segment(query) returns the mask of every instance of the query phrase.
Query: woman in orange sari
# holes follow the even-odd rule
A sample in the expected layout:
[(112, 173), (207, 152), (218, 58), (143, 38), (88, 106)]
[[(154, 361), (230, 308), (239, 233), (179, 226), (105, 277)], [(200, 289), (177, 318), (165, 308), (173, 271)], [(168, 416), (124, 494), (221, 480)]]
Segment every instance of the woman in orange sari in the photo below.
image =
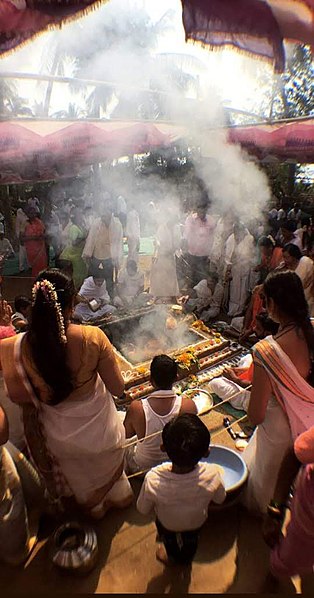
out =
[(28, 262), (32, 269), (32, 277), (36, 278), (40, 272), (47, 267), (47, 255), (45, 239), (45, 228), (43, 222), (38, 218), (35, 209), (28, 209), (28, 221), (25, 227), (24, 233), (21, 236), (21, 241), (25, 247)]
[[(258, 243), (261, 253), (261, 262), (255, 269), (256, 272), (260, 272), (260, 283), (263, 283), (269, 273), (278, 268), (283, 261), (283, 251), (281, 247), (276, 247), (276, 241), (269, 235), (267, 236), (263, 236), (259, 239)], [(248, 308), (244, 318), (243, 327), (241, 338), (243, 340), (249, 336), (254, 332), (256, 324), (256, 317), (262, 313), (263, 307), (262, 284), (259, 284), (254, 288)]]
[(29, 332), (1, 341), (0, 352), (3, 375), (9, 398), (22, 407), (25, 437), (31, 454), (48, 492), (55, 503), (63, 507), (74, 502), (95, 518), (101, 518), (110, 506), (123, 507), (130, 504), (133, 494), (129, 483), (123, 471), (125, 434), (123, 425), (115, 406), (112, 395), (121, 396), (124, 390), (124, 383), (111, 345), (105, 334), (97, 327), (70, 324), (70, 319), (74, 304), (75, 292), (73, 281), (55, 268), (41, 273), (33, 288), (33, 305)]

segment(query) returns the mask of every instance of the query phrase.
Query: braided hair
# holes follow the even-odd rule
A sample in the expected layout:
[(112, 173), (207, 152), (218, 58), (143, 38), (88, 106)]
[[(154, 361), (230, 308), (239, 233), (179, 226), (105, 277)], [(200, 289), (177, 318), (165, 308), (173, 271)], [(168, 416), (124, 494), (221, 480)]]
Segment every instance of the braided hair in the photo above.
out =
[[(276, 306), (280, 311), (291, 319), (302, 332), (307, 344), (312, 365), (314, 358), (314, 331), (310, 320), (308, 304), (305, 297), (301, 280), (298, 275), (291, 271), (277, 271), (269, 274), (264, 283), (263, 292), (267, 299), (273, 299)], [(313, 365), (308, 382), (314, 387), (314, 369)]]
[(33, 297), (32, 310), (29, 331), (27, 335), (27, 340), (30, 346), (33, 359), (40, 374), (51, 389), (52, 393), (50, 404), (55, 405), (63, 401), (72, 392), (73, 388), (71, 373), (66, 360), (66, 348), (67, 344), (66, 331), (66, 324), (64, 318), (64, 312), (72, 306), (75, 290), (73, 282), (68, 276), (56, 269), (48, 269), (41, 272), (34, 285), (32, 293)]

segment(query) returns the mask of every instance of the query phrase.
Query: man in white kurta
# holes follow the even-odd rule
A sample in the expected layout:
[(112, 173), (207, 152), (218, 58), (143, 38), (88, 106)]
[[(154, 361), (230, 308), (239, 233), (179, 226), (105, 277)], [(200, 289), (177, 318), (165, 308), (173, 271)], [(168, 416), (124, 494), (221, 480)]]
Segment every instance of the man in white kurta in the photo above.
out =
[(113, 212), (111, 207), (107, 205), (101, 208), (101, 216), (92, 225), (88, 234), (82, 256), (93, 270), (104, 274), (104, 279), (106, 280), (107, 290), (110, 296), (113, 297), (113, 287), (114, 269), (118, 272), (122, 261), (123, 251), (123, 232), (121, 223), (118, 218), (113, 216)]
[(179, 224), (175, 224), (173, 216), (169, 215), (168, 221), (158, 227), (155, 242), (156, 247), (154, 260), (151, 271), (150, 292), (154, 297), (161, 298), (173, 298), (179, 296), (179, 291), (176, 268), (175, 252), (179, 249), (181, 242), (181, 236)]
[(249, 293), (251, 280), (250, 279), (252, 268), (255, 262), (255, 253), (254, 239), (246, 227), (241, 223), (235, 223), (233, 232), (227, 240), (226, 245), (225, 259), (226, 269), (226, 279), (230, 281), (230, 291), (228, 315), (233, 316), (242, 315)]
[(19, 243), (19, 271), (21, 272), (28, 268), (27, 256), (25, 246), (21, 243), (20, 239), (22, 234), (24, 234), (26, 224), (28, 220), (27, 216), (22, 208), (18, 208), (16, 216), (15, 227), (15, 233)]
[(138, 262), (138, 258), (140, 245), (140, 225), (139, 214), (132, 205), (127, 214), (126, 223), (126, 234), (128, 246), (128, 259)]

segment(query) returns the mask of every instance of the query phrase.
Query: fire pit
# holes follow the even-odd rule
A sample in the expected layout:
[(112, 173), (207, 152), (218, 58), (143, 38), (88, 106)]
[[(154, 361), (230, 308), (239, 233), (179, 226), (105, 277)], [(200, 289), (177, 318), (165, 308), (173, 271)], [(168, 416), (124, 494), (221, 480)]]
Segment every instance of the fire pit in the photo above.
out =
[(178, 378), (182, 379), (212, 365), (225, 358), (233, 352), (229, 349), (230, 341), (222, 337), (220, 333), (211, 330), (200, 321), (194, 321), (193, 317), (184, 315), (181, 310), (174, 310), (173, 306), (155, 305), (143, 310), (136, 310), (132, 313), (117, 315), (109, 321), (98, 322), (98, 324), (105, 332), (111, 340), (119, 362), (119, 366), (125, 382), (125, 387), (129, 393), (130, 400), (147, 395), (152, 390), (149, 379), (150, 375), (149, 367), (152, 358), (158, 354), (165, 353), (173, 357), (178, 362)]
[(197, 331), (190, 329), (184, 319), (180, 321), (170, 317), (168, 310), (165, 306), (156, 306), (156, 308), (149, 313), (144, 315), (135, 315), (107, 324), (106, 329), (112, 343), (123, 357), (133, 366), (149, 361), (157, 354), (164, 353), (171, 353), (187, 346), (202, 342), (205, 337)]

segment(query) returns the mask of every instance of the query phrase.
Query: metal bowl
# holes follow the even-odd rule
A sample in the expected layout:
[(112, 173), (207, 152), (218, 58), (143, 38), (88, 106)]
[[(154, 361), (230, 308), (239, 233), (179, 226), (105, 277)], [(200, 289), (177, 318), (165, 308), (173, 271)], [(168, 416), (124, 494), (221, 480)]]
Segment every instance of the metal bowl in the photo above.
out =
[(57, 528), (53, 535), (51, 542), (52, 546), (51, 551), (51, 558), (54, 565), (65, 571), (70, 573), (85, 574), (90, 572), (96, 564), (98, 553), (98, 546), (96, 533), (92, 527), (83, 525), (76, 522), (68, 522)]
[(198, 387), (187, 390), (183, 394), (182, 392), (182, 396), (189, 398), (193, 400), (197, 408), (197, 414), (202, 415), (206, 414), (213, 406), (214, 402), (213, 397), (209, 392), (202, 388), (196, 388)]

